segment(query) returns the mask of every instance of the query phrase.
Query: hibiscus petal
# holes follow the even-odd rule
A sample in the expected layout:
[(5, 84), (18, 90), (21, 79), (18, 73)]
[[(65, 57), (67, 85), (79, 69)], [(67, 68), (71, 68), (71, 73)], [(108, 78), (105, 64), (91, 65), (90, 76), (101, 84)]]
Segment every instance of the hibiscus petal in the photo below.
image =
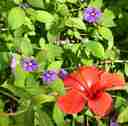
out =
[(119, 87), (123, 86), (125, 83), (125, 81), (123, 77), (119, 75), (114, 73), (110, 73), (104, 72), (101, 76), (101, 80), (100, 85), (101, 83), (101, 88), (105, 89), (106, 88)]
[(85, 91), (87, 87), (84, 85), (85, 82), (81, 76), (80, 72), (78, 70), (70, 74), (65, 77), (64, 82), (65, 87), (68, 87), (70, 89), (71, 88), (75, 88), (82, 91)]
[(82, 91), (86, 91), (87, 88), (89, 92), (90, 89), (91, 91), (92, 92), (96, 92), (99, 88), (99, 84), (100, 84), (99, 82), (101, 73), (102, 73), (104, 72), (100, 70), (95, 67), (88, 67), (85, 66), (81, 67), (76, 71), (72, 73), (65, 77), (67, 78), (64, 79), (64, 83), (66, 87), (76, 88)]
[(85, 83), (88, 87), (88, 92), (92, 92), (88, 94), (90, 94), (91, 97), (91, 93), (93, 95), (96, 91), (97, 93), (97, 89), (98, 91), (100, 87), (100, 77), (103, 72), (103, 71), (100, 70), (95, 67), (81, 67), (80, 70), (80, 72), (82, 76), (85, 81), (84, 85)]
[(81, 109), (83, 109), (86, 102), (86, 101), (83, 95), (85, 95), (81, 93), (77, 90), (73, 89), (71, 90), (64, 96), (62, 96), (58, 97), (57, 104), (58, 102), (58, 105), (62, 111), (68, 114), (74, 114), (79, 112), (83, 110)]
[(105, 116), (106, 115), (111, 111), (112, 107), (112, 98), (108, 93), (102, 92), (98, 92), (100, 93), (97, 93), (96, 97), (92, 99), (88, 99), (88, 105), (91, 110), (97, 115), (101, 117)]

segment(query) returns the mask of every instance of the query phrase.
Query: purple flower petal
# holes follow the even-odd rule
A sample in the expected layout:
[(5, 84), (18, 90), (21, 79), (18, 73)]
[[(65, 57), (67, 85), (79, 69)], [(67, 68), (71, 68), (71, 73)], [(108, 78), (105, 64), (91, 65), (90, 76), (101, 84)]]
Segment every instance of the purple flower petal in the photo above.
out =
[(47, 70), (49, 71), (45, 71), (42, 75), (42, 79), (44, 82), (49, 84), (53, 81), (57, 79), (57, 73), (53, 70)]
[(84, 15), (84, 19), (89, 23), (96, 23), (101, 16), (102, 14), (100, 10), (95, 8), (89, 7), (86, 9), (85, 8)]
[(119, 126), (117, 122), (116, 124), (116, 122), (111, 120), (110, 122), (110, 126)]
[(67, 76), (68, 72), (63, 69), (61, 69), (58, 74), (58, 76), (62, 79), (63, 79)]
[(34, 71), (38, 68), (38, 64), (37, 63), (34, 59), (28, 58), (24, 59), (22, 61), (22, 67), (25, 71), (29, 72), (33, 72)]
[(15, 69), (16, 67), (16, 56), (14, 55), (11, 60), (11, 64), (10, 65), (11, 69)]

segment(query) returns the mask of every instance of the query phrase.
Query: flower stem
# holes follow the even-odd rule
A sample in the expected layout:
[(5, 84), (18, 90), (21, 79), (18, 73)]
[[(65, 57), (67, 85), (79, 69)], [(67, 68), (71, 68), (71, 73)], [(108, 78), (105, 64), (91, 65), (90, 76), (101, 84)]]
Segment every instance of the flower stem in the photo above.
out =
[(73, 117), (72, 122), (72, 126), (75, 126), (76, 116), (78, 115), (74, 114)]

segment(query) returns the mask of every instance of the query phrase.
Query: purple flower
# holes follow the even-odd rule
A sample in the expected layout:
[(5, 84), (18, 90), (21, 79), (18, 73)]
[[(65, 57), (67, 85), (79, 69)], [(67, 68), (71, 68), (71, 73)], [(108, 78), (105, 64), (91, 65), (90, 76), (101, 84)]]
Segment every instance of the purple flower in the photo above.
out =
[(101, 16), (102, 14), (100, 10), (96, 8), (91, 7), (87, 7), (89, 8), (85, 9), (84, 14), (84, 18), (87, 22), (92, 23), (96, 23)]
[(46, 83), (48, 83), (48, 84), (57, 79), (57, 75), (56, 71), (52, 70), (47, 70), (49, 71), (45, 71), (42, 76), (42, 80)]
[(117, 122), (116, 124), (116, 122), (111, 120), (110, 122), (110, 126), (119, 126)]
[(30, 58), (26, 58), (22, 60), (22, 68), (26, 71), (30, 72), (34, 71), (38, 68), (38, 64), (37, 63), (34, 59)]
[(62, 79), (63, 79), (67, 76), (68, 72), (63, 69), (61, 69), (58, 74), (58, 76)]
[(14, 54), (12, 57), (10, 66), (12, 70), (15, 70), (16, 66), (16, 56)]

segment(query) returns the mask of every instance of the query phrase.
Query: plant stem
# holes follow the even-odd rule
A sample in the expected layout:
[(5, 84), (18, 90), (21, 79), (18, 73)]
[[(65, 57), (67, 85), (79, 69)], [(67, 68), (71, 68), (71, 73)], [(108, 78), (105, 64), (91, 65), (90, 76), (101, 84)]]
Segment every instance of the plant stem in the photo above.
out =
[(91, 126), (89, 124), (89, 120), (87, 116), (86, 126)]
[(75, 126), (75, 119), (73, 118), (72, 122), (72, 126)]
[(105, 60), (103, 61), (98, 62), (101, 64), (106, 64), (119, 63), (128, 63), (128, 60)]
[(18, 99), (14, 96), (7, 92), (5, 92), (5, 91), (0, 89), (0, 93), (6, 96), (7, 96), (12, 99), (16, 101), (18, 101)]
[(76, 116), (78, 116), (74, 114), (73, 117), (72, 122), (72, 126), (75, 126)]

